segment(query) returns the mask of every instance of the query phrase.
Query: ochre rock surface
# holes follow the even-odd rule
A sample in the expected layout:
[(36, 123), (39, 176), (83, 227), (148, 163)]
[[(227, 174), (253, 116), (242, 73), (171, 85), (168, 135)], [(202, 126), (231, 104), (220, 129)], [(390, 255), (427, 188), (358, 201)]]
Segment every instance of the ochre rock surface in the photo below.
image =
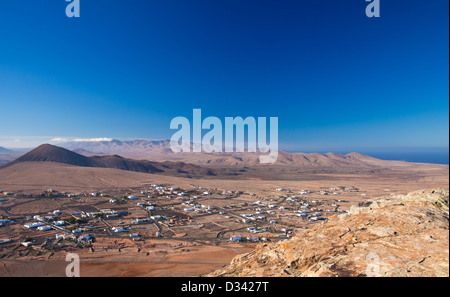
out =
[(269, 276), (278, 277), (283, 276), (328, 277), (356, 277), (361, 276), (388, 277), (449, 276), (449, 189), (437, 189), (435, 190), (423, 190), (403, 195), (384, 197), (352, 207), (348, 214), (335, 216), (326, 222), (303, 232), (290, 240), (260, 244), (253, 252), (235, 257), (230, 265), (208, 275), (216, 276), (263, 277)]

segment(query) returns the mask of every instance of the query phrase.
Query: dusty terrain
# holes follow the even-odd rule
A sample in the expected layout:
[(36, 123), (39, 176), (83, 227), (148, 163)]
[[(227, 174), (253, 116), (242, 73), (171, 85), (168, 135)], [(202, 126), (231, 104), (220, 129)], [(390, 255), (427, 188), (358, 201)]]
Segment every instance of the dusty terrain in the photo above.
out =
[[(389, 162), (393, 168), (387, 172), (362, 174), (358, 173), (344, 173), (338, 174), (322, 172), (318, 173), (313, 172), (305, 173), (289, 174), (290, 178), (286, 180), (276, 180), (283, 177), (283, 168), (258, 167), (254, 169), (261, 177), (222, 178), (208, 179), (182, 178), (126, 171), (114, 169), (82, 167), (52, 162), (24, 162), (0, 169), (0, 188), (4, 191), (12, 191), (29, 190), (41, 191), (48, 188), (56, 187), (61, 191), (80, 191), (94, 189), (128, 187), (140, 186), (149, 183), (165, 183), (183, 186), (195, 184), (202, 184), (209, 188), (232, 189), (244, 189), (249, 192), (262, 194), (275, 187), (303, 187), (303, 188), (332, 185), (343, 183), (370, 187), (372, 190), (378, 189), (378, 193), (384, 193), (384, 188), (405, 193), (420, 188), (431, 188), (448, 184), (449, 165), (443, 165), (397, 162)], [(264, 175), (271, 175), (271, 180), (264, 180)]]
[[(253, 251), (259, 242), (230, 242), (229, 237), (239, 234), (243, 238), (266, 237), (275, 243), (288, 239), (286, 228), (293, 235), (320, 227), (323, 222), (336, 215), (345, 214), (354, 205), (371, 201), (376, 197), (403, 194), (420, 189), (449, 187), (448, 166), (399, 162), (388, 162), (391, 167), (380, 171), (350, 172), (338, 174), (301, 168), (302, 172), (293, 174), (290, 167), (251, 167), (257, 177), (249, 176), (210, 179), (173, 177), (107, 168), (91, 168), (51, 162), (22, 162), (0, 169), (0, 220), (13, 219), (13, 223), (5, 223), (0, 229), (0, 239), (12, 239), (10, 243), (0, 244), (0, 276), (63, 276), (66, 264), (64, 260), (67, 253), (74, 252), (81, 256), (81, 276), (197, 276), (209, 274), (230, 263), (235, 256)], [(109, 219), (89, 217), (87, 223), (70, 224), (67, 229), (82, 228), (84, 233), (96, 236), (92, 244), (77, 244), (70, 241), (55, 241), (55, 237), (61, 230), (38, 231), (25, 229), (23, 224), (33, 221), (33, 215), (47, 216), (57, 209), (61, 211), (60, 219), (68, 220), (74, 212), (86, 213), (109, 209), (115, 212), (127, 211), (126, 215)], [(148, 224), (134, 225), (130, 222), (137, 218), (148, 218), (157, 215), (167, 216), (167, 220), (154, 219)], [(243, 214), (255, 214), (264, 212), (265, 219), (252, 222), (243, 222)], [(155, 197), (148, 195), (147, 191), (155, 192), (156, 184), (179, 189), (175, 191), (161, 190)], [(194, 208), (192, 202), (212, 209), (201, 209), (200, 213), (185, 211), (190, 207)], [(25, 247), (19, 244), (27, 238), (34, 238), (34, 247)], [(115, 234), (111, 229), (120, 226), (124, 226), (128, 232)], [(297, 212), (305, 208), (309, 214), (307, 218), (300, 218)], [(140, 234), (141, 241), (134, 241), (129, 238), (132, 233)], [(136, 203), (155, 206), (156, 210), (146, 210)], [(136, 195), (136, 200), (122, 201), (124, 196)], [(315, 213), (320, 210), (322, 214), (319, 220), (313, 221)], [(120, 204), (110, 204), (109, 199), (122, 199)], [(256, 235), (249, 231), (250, 226), (262, 232)], [(270, 204), (276, 204), (272, 215)], [(369, 159), (367, 163), (380, 161)], [(404, 224), (404, 230), (412, 226)], [(161, 237), (154, 236), (159, 230)], [(410, 239), (403, 237), (404, 244)], [(438, 239), (438, 234), (430, 235)], [(284, 175), (291, 177), (283, 180)], [(187, 195), (179, 196), (183, 191)], [(257, 200), (262, 203), (254, 205)]]
[(64, 252), (54, 252), (42, 254), (32, 253), (16, 258), (1, 259), (0, 264), (0, 276), (65, 276), (65, 268), (68, 263), (64, 261), (68, 252), (75, 252), (79, 255), (81, 263), (80, 267), (81, 277), (162, 277), (185, 276), (197, 276), (209, 273), (229, 263), (236, 255), (253, 250), (253, 246), (246, 247), (238, 244), (225, 244), (220, 246), (208, 245), (202, 243), (157, 239), (140, 242), (134, 242), (128, 239), (118, 239), (100, 238), (88, 249), (68, 249)]

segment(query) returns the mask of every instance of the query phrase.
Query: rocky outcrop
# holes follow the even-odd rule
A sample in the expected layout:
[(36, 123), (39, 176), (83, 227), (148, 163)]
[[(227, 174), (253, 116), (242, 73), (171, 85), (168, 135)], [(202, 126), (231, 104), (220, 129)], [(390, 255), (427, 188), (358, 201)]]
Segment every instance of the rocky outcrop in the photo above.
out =
[(352, 207), (349, 213), (333, 217), (327, 222), (305, 231), (290, 240), (259, 245), (253, 252), (235, 257), (231, 264), (209, 275), (210, 276), (252, 276), (256, 277), (275, 276), (355, 277), (362, 276), (401, 277), (412, 276), (449, 276), (449, 189), (444, 189), (413, 192), (407, 195), (384, 197)]

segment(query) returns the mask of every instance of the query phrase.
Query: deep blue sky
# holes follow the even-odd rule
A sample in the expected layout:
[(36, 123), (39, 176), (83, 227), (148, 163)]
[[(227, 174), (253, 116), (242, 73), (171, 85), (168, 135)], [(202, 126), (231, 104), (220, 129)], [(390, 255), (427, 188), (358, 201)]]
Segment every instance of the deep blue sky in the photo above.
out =
[(365, 16), (365, 0), (81, 0), (81, 18), (71, 20), (65, 16), (65, 0), (0, 0), (0, 146), (12, 146), (11, 139), (21, 140), (16, 146), (23, 146), (27, 136), (140, 138), (169, 139), (173, 132), (169, 128), (170, 120), (177, 116), (192, 117), (192, 108), (201, 108), (204, 116), (279, 117), (280, 148), (295, 151), (383, 151), (394, 149), (449, 148), (449, 0), (381, 0), (381, 19), (370, 19)]

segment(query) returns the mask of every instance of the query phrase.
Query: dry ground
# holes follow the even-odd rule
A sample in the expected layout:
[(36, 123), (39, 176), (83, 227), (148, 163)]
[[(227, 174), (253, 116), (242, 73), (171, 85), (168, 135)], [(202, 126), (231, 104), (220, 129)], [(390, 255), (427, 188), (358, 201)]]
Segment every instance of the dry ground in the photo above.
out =
[[(420, 189), (429, 189), (449, 186), (449, 166), (398, 162), (394, 170), (381, 174), (296, 174), (294, 180), (264, 180), (256, 178), (250, 178), (243, 180), (207, 180), (178, 178), (102, 168), (87, 168), (47, 162), (31, 162), (18, 164), (0, 170), (0, 190), (18, 193), (39, 193), (50, 188), (63, 192), (75, 193), (107, 190), (112, 191), (127, 188), (145, 187), (151, 184), (168, 184), (186, 189), (199, 185), (211, 189), (241, 191), (247, 193), (238, 199), (244, 202), (251, 202), (270, 195), (284, 195), (274, 189), (281, 188), (289, 188), (297, 191), (303, 189), (314, 191), (342, 186), (361, 188), (361, 193), (346, 193), (335, 197), (314, 195), (314, 199), (343, 199), (343, 209), (349, 209), (351, 205), (377, 197), (393, 193), (404, 194)], [(174, 238), (170, 240), (158, 239), (138, 243), (124, 239), (121, 243), (111, 242), (111, 238), (99, 238), (94, 245), (94, 253), (90, 250), (76, 250), (80, 255), (82, 276), (195, 276), (207, 274), (229, 263), (235, 256), (252, 250), (255, 245), (223, 243), (218, 245), (205, 241), (199, 242), (183, 240), (183, 231), (180, 227), (179, 239)], [(11, 251), (12, 257), (0, 259), (0, 276), (33, 276), (40, 275), (55, 276), (64, 274), (65, 265), (64, 258), (66, 253), (26, 254), (18, 255), (16, 251)], [(6, 201), (0, 203), (0, 215), (17, 214), (30, 215), (36, 212), (45, 212), (64, 207), (63, 202), (30, 200), (25, 204), (21, 204), (13, 198), (5, 197)], [(211, 219), (206, 219), (201, 223), (212, 224)], [(221, 228), (211, 226), (216, 233)], [(83, 204), (83, 200), (75, 202)], [(3, 239), (5, 234), (0, 234)]]

